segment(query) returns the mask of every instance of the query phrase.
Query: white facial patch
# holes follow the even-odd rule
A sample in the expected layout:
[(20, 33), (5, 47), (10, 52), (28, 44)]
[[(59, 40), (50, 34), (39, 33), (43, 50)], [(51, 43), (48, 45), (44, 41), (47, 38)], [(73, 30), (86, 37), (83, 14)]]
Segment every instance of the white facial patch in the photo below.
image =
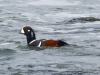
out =
[(22, 27), (21, 32), (23, 35), (25, 33)]
[(30, 32), (30, 30), (27, 31)]

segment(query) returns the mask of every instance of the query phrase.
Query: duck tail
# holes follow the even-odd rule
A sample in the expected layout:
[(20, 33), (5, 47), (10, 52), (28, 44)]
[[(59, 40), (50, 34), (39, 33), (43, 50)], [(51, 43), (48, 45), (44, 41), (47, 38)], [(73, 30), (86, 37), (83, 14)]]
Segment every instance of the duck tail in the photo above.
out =
[(69, 44), (61, 40), (58, 40), (59, 47), (60, 46), (69, 45)]

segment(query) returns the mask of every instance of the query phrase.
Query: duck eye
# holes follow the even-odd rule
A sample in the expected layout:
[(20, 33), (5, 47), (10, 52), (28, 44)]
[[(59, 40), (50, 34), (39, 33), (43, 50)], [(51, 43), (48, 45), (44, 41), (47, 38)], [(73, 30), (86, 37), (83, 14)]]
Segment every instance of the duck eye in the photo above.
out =
[(30, 30), (27, 31), (30, 32)]

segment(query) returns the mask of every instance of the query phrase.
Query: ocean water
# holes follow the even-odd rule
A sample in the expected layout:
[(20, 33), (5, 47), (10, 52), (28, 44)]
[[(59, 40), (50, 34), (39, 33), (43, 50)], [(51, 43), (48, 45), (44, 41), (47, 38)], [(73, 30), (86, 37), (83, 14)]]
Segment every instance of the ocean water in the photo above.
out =
[[(0, 0), (0, 75), (100, 75), (100, 21), (91, 22), (81, 23), (78, 22), (73, 24), (70, 24), (64, 23), (74, 18), (85, 17), (91, 17), (100, 18), (100, 1), (98, 0)], [(26, 40), (25, 36), (19, 33), (22, 27), (27, 25), (31, 26), (34, 29), (37, 39), (60, 39), (70, 44), (70, 46), (56, 47), (51, 48), (49, 47), (39, 47), (41, 48), (27, 46)]]

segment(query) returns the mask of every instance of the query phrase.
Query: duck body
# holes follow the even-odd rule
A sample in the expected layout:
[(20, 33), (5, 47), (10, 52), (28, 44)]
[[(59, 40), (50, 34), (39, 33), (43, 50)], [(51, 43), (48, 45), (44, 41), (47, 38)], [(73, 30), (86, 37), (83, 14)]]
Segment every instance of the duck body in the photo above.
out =
[(44, 39), (36, 40), (36, 38), (35, 34), (33, 30), (30, 26), (25, 26), (21, 29), (20, 33), (26, 35), (27, 40), (27, 44), (30, 46), (34, 46), (38, 47), (45, 46), (54, 47), (58, 47), (66, 45), (69, 45), (67, 43), (61, 40), (56, 40), (50, 39), (48, 40)]

